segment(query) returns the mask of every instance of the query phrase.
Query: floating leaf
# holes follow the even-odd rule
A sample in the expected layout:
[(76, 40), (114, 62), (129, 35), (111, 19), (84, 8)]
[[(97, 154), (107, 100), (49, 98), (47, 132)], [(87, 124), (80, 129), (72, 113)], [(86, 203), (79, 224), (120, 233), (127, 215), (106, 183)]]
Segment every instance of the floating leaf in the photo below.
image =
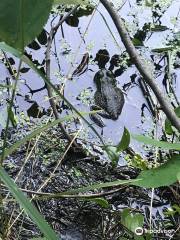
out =
[(144, 46), (143, 42), (140, 40), (136, 38), (133, 38), (132, 41), (135, 47), (136, 46)]
[(155, 25), (151, 28), (151, 32), (159, 32), (168, 30), (168, 27), (167, 26), (159, 25)]
[(134, 185), (147, 188), (155, 188), (163, 186), (168, 186), (176, 182), (180, 177), (180, 155), (174, 155), (169, 161), (157, 168), (143, 171), (140, 173), (137, 179), (142, 179), (138, 182), (132, 184)]
[(145, 0), (145, 6), (150, 7), (154, 6), (153, 5), (153, 1), (149, 0)]

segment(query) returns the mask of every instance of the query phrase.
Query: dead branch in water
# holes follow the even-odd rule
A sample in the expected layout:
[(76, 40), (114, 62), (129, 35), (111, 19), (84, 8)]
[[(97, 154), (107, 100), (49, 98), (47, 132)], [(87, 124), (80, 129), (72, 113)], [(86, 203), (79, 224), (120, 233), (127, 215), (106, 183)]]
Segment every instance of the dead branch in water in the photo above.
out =
[(180, 132), (180, 120), (176, 115), (170, 103), (169, 103), (157, 84), (156, 84), (155, 80), (151, 75), (145, 63), (145, 61), (143, 61), (141, 57), (138, 53), (130, 38), (123, 21), (120, 17), (117, 12), (113, 7), (113, 4), (106, 0), (100, 0), (100, 1), (106, 9), (110, 15), (117, 29), (123, 43), (131, 59), (136, 66), (140, 73), (143, 77), (146, 82), (151, 88), (160, 104), (163, 110), (167, 117), (171, 122), (174, 127)]

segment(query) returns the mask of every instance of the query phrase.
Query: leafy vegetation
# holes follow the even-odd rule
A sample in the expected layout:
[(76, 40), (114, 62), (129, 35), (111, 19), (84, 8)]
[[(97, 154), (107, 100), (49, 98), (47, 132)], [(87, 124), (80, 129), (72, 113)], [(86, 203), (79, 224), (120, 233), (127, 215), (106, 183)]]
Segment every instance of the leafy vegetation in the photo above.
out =
[[(77, 5), (73, 10), (70, 6), (70, 14), (66, 13), (65, 18), (72, 15), (73, 11), (77, 11), (79, 5), (89, 5), (89, 2), (84, 0), (65, 1), (61, 0), (33, 0), (29, 1), (23, 0), (1, 0), (0, 5), (0, 48), (8, 65), (7, 69), (12, 71), (7, 55), (10, 54), (20, 60), (17, 70), (12, 75), (13, 82), (12, 86), (0, 84), (0, 88), (10, 91), (8, 102), (8, 107), (1, 109), (0, 124), (4, 131), (1, 143), (1, 162), (0, 171), (1, 185), (5, 185), (8, 190), (23, 210), (25, 215), (28, 215), (37, 226), (45, 238), (31, 238), (34, 239), (61, 239), (50, 226), (32, 203), (31, 200), (48, 201), (48, 199), (73, 198), (100, 206), (104, 209), (110, 209), (110, 204), (106, 198), (103, 198), (103, 193), (106, 197), (106, 189), (109, 195), (116, 192), (120, 187), (125, 186), (143, 189), (165, 187), (178, 183), (180, 180), (180, 161), (179, 153), (180, 149), (179, 136), (179, 132), (173, 127), (171, 122), (166, 117), (165, 126), (161, 129), (163, 138), (159, 140), (154, 138), (155, 132), (150, 136), (140, 135), (130, 133), (126, 127), (118, 144), (112, 144), (107, 142), (98, 131), (86, 117), (87, 114), (97, 112), (82, 112), (65, 96), (51, 80), (48, 67), (51, 46), (47, 46), (55, 36), (63, 17), (61, 16), (59, 25), (52, 26), (44, 45), (47, 47), (45, 64), (46, 70), (39, 63), (29, 56), (26, 47), (39, 36), (51, 13), (53, 5), (58, 5), (62, 4), (69, 5), (73, 4)], [(59, 161), (57, 157), (57, 164), (47, 180), (43, 183), (38, 191), (26, 191), (33, 196), (29, 201), (23, 192), (27, 189), (20, 189), (16, 183), (16, 179), (5, 169), (6, 165), (6, 159), (22, 149), (32, 141), (57, 126), (63, 129), (62, 123), (69, 124), (76, 123), (77, 119), (84, 122), (86, 127), (90, 129), (99, 141), (97, 152), (102, 152), (107, 155), (108, 160), (110, 163), (109, 171), (116, 171), (118, 167), (120, 156), (124, 154), (130, 168), (134, 166), (141, 171), (134, 179), (122, 173), (123, 179), (115, 180), (108, 176), (109, 180), (100, 176), (96, 184), (93, 180), (85, 187), (82, 180), (82, 186), (75, 186), (75, 188), (66, 190), (66, 185), (62, 192), (53, 193), (49, 192), (44, 194), (41, 191), (47, 182), (51, 182), (55, 175), (56, 171), (61, 164), (65, 156), (72, 146), (80, 149), (83, 156), (93, 158), (91, 152), (83, 142), (87, 139), (80, 139), (79, 145), (73, 140), (78, 139), (78, 134), (67, 134), (67, 139), (69, 143), (67, 148), (61, 156)], [(18, 129), (18, 124), (17, 115), (13, 109), (16, 101), (18, 85), (22, 68), (22, 63), (29, 67), (24, 69), (28, 71), (32, 70), (43, 80), (49, 94), (48, 99), (51, 106), (51, 114), (56, 116), (55, 120), (51, 117), (47, 117), (47, 121), (44, 125), (41, 121), (39, 126), (12, 142), (8, 138), (8, 131), (11, 129)], [(124, 209), (121, 213), (120, 222), (125, 229), (125, 232), (133, 239), (144, 239), (143, 236), (139, 237), (135, 234), (137, 228), (143, 228), (145, 219), (142, 213), (134, 213), (129, 209)], [(131, 149), (131, 145), (134, 140), (138, 141), (151, 148), (155, 152), (152, 165), (142, 156)], [(116, 66), (120, 68), (116, 71), (114, 71), (114, 75), (119, 76), (131, 65), (129, 59), (121, 65), (116, 55), (110, 59), (106, 51), (106, 56), (103, 68), (109, 60), (112, 72)], [(146, 36), (146, 26), (151, 32), (158, 31), (166, 31), (168, 28), (156, 25), (149, 27), (144, 25), (144, 29), (136, 32), (133, 37), (133, 43), (137, 46), (143, 46), (144, 39), (143, 32)], [(56, 98), (52, 95), (55, 94), (72, 110), (72, 114), (59, 118), (57, 112), (57, 108), (52, 99)], [(152, 13), (158, 18), (158, 9), (165, 11), (167, 8), (153, 2), (145, 1), (147, 7), (152, 9)], [(83, 168), (75, 169), (70, 173), (79, 179), (84, 177), (88, 179), (87, 174)], [(8, 236), (10, 230), (8, 223), (0, 233), (2, 239)], [(3, 193), (1, 199), (1, 214), (3, 217), (4, 211), (4, 202), (10, 196)], [(153, 104), (149, 106), (154, 116), (153, 120), (157, 126), (158, 121), (154, 113), (159, 109)], [(166, 214), (174, 216), (179, 213), (179, 208), (176, 204), (173, 209)], [(172, 96), (177, 105), (179, 104), (171, 82), (169, 82)], [(146, 87), (145, 94), (149, 103), (152, 103), (151, 92)], [(168, 46), (153, 50), (162, 53), (172, 50)], [(166, 70), (167, 79), (170, 80), (171, 76), (170, 61), (169, 66)], [(180, 117), (180, 107), (178, 106), (175, 109), (176, 116)], [(54, 148), (52, 144), (47, 151), (47, 155), (53, 157), (49, 152)], [(171, 44), (179, 45), (176, 36), (176, 40), (168, 42)], [(105, 24), (109, 30), (108, 21), (103, 17)], [(110, 31), (110, 35), (116, 40), (115, 34)], [(130, 85), (135, 81), (136, 76), (133, 76)], [(96, 55), (96, 59), (99, 65), (100, 59)], [(43, 152), (41, 158), (47, 158)], [(82, 66), (89, 65), (86, 61)], [(130, 35), (134, 34), (129, 29)], [(98, 193), (99, 189), (105, 190)], [(151, 235), (146, 236), (151, 240)], [(137, 1), (140, 5), (143, 1)], [(22, 168), (25, 168), (26, 160)], [(57, 52), (54, 53), (57, 59)], [(160, 156), (162, 161), (157, 162), (160, 158)], [(161, 67), (156, 64), (156, 68)], [(63, 134), (59, 137), (63, 139)], [(74, 155), (79, 154), (75, 151)], [(29, 151), (29, 145), (26, 150)], [(83, 103), (88, 104), (85, 100)], [(2, 217), (0, 222), (3, 222)]]
[[(0, 20), (2, 23), (0, 30), (1, 41), (5, 42), (9, 45), (23, 52), (24, 51), (24, 47), (28, 45), (40, 32), (45, 23), (47, 22), (52, 5), (52, 0), (47, 0), (43, 1), (43, 0), (38, 1), (36, 0), (32, 0), (31, 2), (23, 0), (7, 1), (2, 0), (0, 4), (1, 13)], [(29, 12), (33, 12), (33, 15), (30, 15)], [(8, 18), (9, 15), (12, 18)]]

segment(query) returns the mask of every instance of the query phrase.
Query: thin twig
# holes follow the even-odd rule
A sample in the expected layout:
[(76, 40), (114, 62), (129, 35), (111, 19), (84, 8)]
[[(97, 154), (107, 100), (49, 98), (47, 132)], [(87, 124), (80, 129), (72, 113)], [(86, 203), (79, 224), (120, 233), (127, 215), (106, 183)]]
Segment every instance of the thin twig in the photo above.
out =
[[(38, 192), (39, 192), (43, 189), (41, 188), (44, 188), (52, 178), (54, 175), (54, 174), (58, 168), (61, 164), (64, 158), (71, 147), (74, 141), (79, 134), (79, 132), (83, 129), (80, 129), (76, 134), (67, 148), (63, 155), (59, 160), (56, 165), (53, 171), (50, 175), (45, 181), (39, 188), (37, 191)], [(10, 232), (10, 230), (22, 214), (24, 211), (23, 209), (14, 220), (9, 227), (8, 231), (9, 230)], [(33, 196), (31, 200), (31, 201), (33, 200), (35, 196)]]
[[(48, 39), (47, 47), (45, 55), (46, 57), (46, 75), (49, 80), (50, 78), (50, 53), (53, 40), (58, 29), (62, 24), (70, 15), (76, 11), (79, 6), (78, 4), (76, 7), (75, 7), (62, 18), (60, 18), (59, 22), (53, 27), (51, 29)], [(47, 90), (50, 104), (52, 108), (54, 115), (56, 119), (59, 119), (59, 115), (57, 110), (55, 101), (54, 100), (52, 90), (50, 86), (48, 84), (47, 86)], [(58, 124), (63, 134), (70, 143), (72, 141), (72, 137), (68, 134), (62, 123), (60, 123)], [(73, 142), (73, 145), (76, 147), (78, 147), (78, 144), (75, 142)]]
[(180, 121), (179, 119), (174, 112), (174, 111), (171, 105), (166, 99), (162, 92), (149, 71), (145, 63), (145, 62), (138, 53), (130, 38), (130, 37), (126, 29), (123, 21), (118, 14), (116, 10), (115, 10), (110, 2), (106, 0), (100, 0), (100, 1), (106, 9), (110, 15), (118, 31), (122, 41), (125, 47), (133, 62), (136, 66), (140, 73), (144, 78), (147, 84), (150, 86), (159, 102), (164, 112), (173, 125), (180, 131)]
[[(104, 197), (110, 195), (111, 195), (118, 192), (126, 187), (127, 186), (123, 186), (123, 187), (113, 190), (105, 192), (96, 193), (92, 194), (72, 194), (50, 193), (34, 191), (20, 188), (21, 191), (35, 195), (42, 196), (43, 198), (43, 200), (53, 199), (64, 198), (82, 198), (86, 199)], [(33, 199), (37, 200), (41, 200), (41, 198), (36, 197)]]
[(0, 166), (2, 166), (4, 158), (5, 151), (6, 147), (7, 139), (8, 130), (10, 121), (10, 111), (12, 111), (12, 109), (15, 97), (18, 81), (18, 80), (20, 73), (20, 69), (22, 64), (22, 60), (20, 60), (18, 67), (17, 75), (16, 76), (14, 80), (15, 80), (14, 86), (13, 87), (12, 94), (8, 108), (8, 113), (6, 125), (5, 130), (3, 145), (1, 157), (0, 162)]

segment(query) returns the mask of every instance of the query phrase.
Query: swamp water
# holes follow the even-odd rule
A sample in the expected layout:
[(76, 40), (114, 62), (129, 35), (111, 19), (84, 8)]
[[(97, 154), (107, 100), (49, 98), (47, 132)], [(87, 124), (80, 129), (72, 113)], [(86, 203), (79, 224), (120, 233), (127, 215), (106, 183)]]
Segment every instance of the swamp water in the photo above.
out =
[[(77, 109), (81, 111), (89, 111), (96, 88), (93, 79), (95, 74), (99, 69), (97, 58), (97, 53), (102, 52), (106, 54), (101, 57), (101, 62), (107, 62), (105, 66), (108, 70), (116, 55), (124, 56), (124, 48), (121, 42), (115, 27), (107, 12), (101, 6), (92, 14), (84, 14), (79, 13), (79, 17), (73, 17), (65, 23), (56, 35), (51, 54), (51, 78), (54, 84), (65, 84), (64, 94)], [(172, 23), (171, 18), (178, 15), (180, 4), (174, 1), (169, 8), (164, 11), (158, 21), (158, 15), (152, 18), (152, 13), (149, 8), (137, 7), (136, 1), (126, 1), (124, 5), (119, 12), (128, 24), (132, 36), (137, 33), (137, 38), (141, 36), (145, 46), (138, 46), (138, 50), (146, 59), (149, 62), (151, 71), (155, 74), (157, 82), (161, 87), (163, 92), (166, 93), (167, 84), (164, 77), (167, 64), (167, 59), (163, 58), (163, 54), (150, 51), (147, 47), (153, 49), (162, 48), (173, 36), (173, 31), (176, 26)], [(120, 58), (120, 66), (115, 63), (113, 71), (117, 71), (117, 86), (124, 91), (125, 103), (123, 110), (117, 121), (105, 119), (105, 126), (103, 130), (103, 138), (107, 142), (117, 144), (121, 138), (125, 126), (132, 133), (136, 133), (148, 135), (154, 133), (155, 126), (153, 122), (153, 117), (145, 97), (142, 92), (138, 79), (139, 75), (134, 65), (130, 64), (130, 67), (121, 68), (127, 62)], [(72, 200), (52, 201), (48, 204), (45, 204), (45, 208), (50, 212), (46, 216), (53, 214), (54, 218), (55, 229), (62, 229), (62, 225), (69, 226), (62, 235), (62, 239), (75, 239), (79, 240), (88, 238), (93, 240), (98, 239), (118, 239), (118, 230), (113, 233), (110, 231), (116, 222), (118, 217), (113, 211), (103, 211), (92, 204), (92, 207), (84, 202), (76, 203)], [(33, 116), (34, 107), (31, 109), (34, 103), (38, 103), (35, 107), (40, 106), (46, 112), (49, 106), (46, 90), (36, 91), (38, 89), (43, 88), (44, 84), (31, 69), (27, 70), (27, 66), (23, 66), (16, 103), (16, 108), (17, 114), (27, 111), (29, 115)], [(135, 209), (147, 211), (147, 219), (149, 215), (150, 193), (142, 189), (142, 197), (139, 202), (134, 198), (132, 193), (127, 189), (125, 193), (121, 192), (123, 199), (115, 195), (113, 199), (109, 199), (113, 206), (113, 210), (121, 209), (127, 206)], [(57, 172), (62, 175), (60, 180), (55, 178), (54, 188), (60, 190), (67, 190), (59, 187), (59, 182), (63, 183), (64, 177), (64, 184), (69, 182), (72, 187), (82, 184), (88, 184), (90, 181), (75, 179), (71, 175), (72, 171), (67, 178), (66, 174), (75, 166), (67, 166)], [(27, 50), (34, 60), (38, 61), (39, 67), (44, 67), (44, 63), (46, 46), (37, 42), (35, 45), (31, 45)], [(157, 205), (153, 210), (154, 225), (161, 221), (163, 217), (162, 209), (169, 206), (168, 202), (157, 197), (160, 203), (162, 200), (162, 206)], [(153, 149), (144, 149), (139, 143), (131, 141), (131, 147), (137, 152), (139, 152), (148, 157)], [(84, 124), (80, 137), (87, 136), (89, 142), (94, 142), (99, 145), (98, 140), (91, 131), (90, 132)], [(172, 70), (176, 80), (172, 83), (178, 98), (180, 100), (180, 86), (178, 79), (180, 72), (178, 68)], [(168, 27), (163, 31), (148, 31), (144, 25), (150, 21), (158, 25)], [(84, 70), (73, 76), (72, 75), (82, 61), (83, 57), (88, 53), (89, 55), (89, 61)], [(7, 82), (7, 78), (11, 78), (4, 64), (0, 64), (1, 76), (1, 83)], [(52, 15), (45, 29), (49, 32), (51, 21), (55, 24), (59, 20)], [(104, 223), (108, 225), (107, 229), (107, 234), (103, 236), (100, 234), (101, 228)], [(61, 115), (72, 114), (63, 104)], [(157, 129), (157, 133), (161, 136), (161, 125), (165, 119), (161, 119), (158, 124)], [(81, 174), (83, 167), (85, 168), (81, 162), (78, 167), (79, 172), (75, 170), (75, 175)], [(48, 174), (52, 166), (48, 170), (44, 170), (36, 163), (37, 170)], [(24, 230), (24, 236), (20, 239), (29, 239), (30, 233)], [(104, 179), (104, 175), (102, 178), (92, 174), (92, 181)], [(67, 220), (67, 211), (70, 206), (73, 207), (69, 210), (72, 216)], [(119, 163), (120, 166), (126, 164), (125, 160), (121, 157)], [(93, 171), (93, 165), (87, 166), (87, 171)], [(75, 222), (81, 223), (80, 229), (76, 229)], [(85, 231), (91, 231), (83, 237), (81, 233)], [(53, 191), (52, 185), (45, 191)], [(143, 196), (149, 197), (148, 200), (142, 201)], [(44, 32), (44, 42), (46, 45), (46, 32)], [(8, 93), (4, 93), (4, 99), (8, 98)], [(5, 101), (2, 102), (1, 109), (5, 107)], [(94, 126), (101, 134), (101, 128)], [(28, 182), (27, 179), (23, 185), (27, 187)], [(43, 204), (41, 203), (39, 208), (43, 211)], [(107, 180), (114, 180), (112, 176), (107, 178)], [(99, 233), (95, 232), (97, 223)], [(28, 229), (31, 224), (26, 222)], [(87, 226), (91, 226), (91, 230), (88, 230)], [(127, 195), (132, 197), (127, 200)], [(30, 183), (36, 185), (36, 181)], [(154, 61), (156, 68), (152, 65)], [(71, 128), (72, 124), (66, 126)], [(59, 206), (64, 204), (65, 208)], [(116, 70), (120, 69), (121, 74)], [(156, 103), (154, 96), (153, 98), (154, 103)], [(73, 125), (74, 130), (77, 125)], [(30, 166), (25, 170), (28, 171)], [(80, 218), (78, 222), (76, 218)], [(64, 223), (62, 219), (66, 219)]]

